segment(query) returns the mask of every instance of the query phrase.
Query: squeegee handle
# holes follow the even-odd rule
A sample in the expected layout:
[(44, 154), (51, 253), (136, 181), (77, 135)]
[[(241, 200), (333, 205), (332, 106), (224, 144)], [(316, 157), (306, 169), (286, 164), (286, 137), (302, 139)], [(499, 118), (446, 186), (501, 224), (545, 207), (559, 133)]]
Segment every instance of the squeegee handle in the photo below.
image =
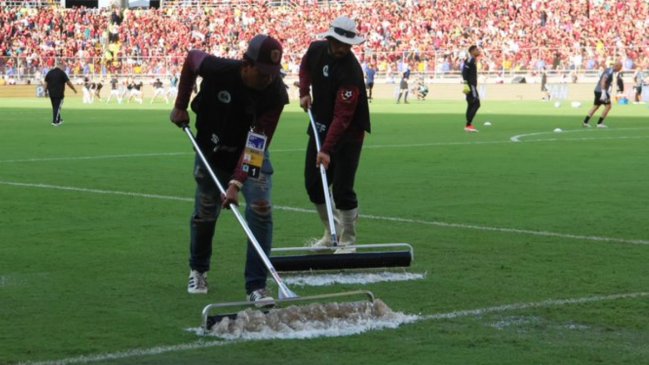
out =
[[(331, 238), (333, 246), (336, 247), (338, 246), (338, 240), (333, 213), (332, 199), (330, 195), (328, 182), (324, 166), (320, 163), (320, 171), (327, 212), (328, 221), (329, 227), (331, 234)], [(317, 151), (319, 152), (321, 148), (318, 131), (316, 125), (311, 109), (307, 109), (312, 129)]]
[[(280, 291), (280, 297), (289, 298), (296, 296), (284, 283), (249, 227), (247, 223), (235, 205), (229, 203), (229, 207), (244, 230), (248, 238), (264, 264), (268, 271), (276, 282)], [(182, 128), (189, 138), (197, 154), (211, 177), (221, 193), (225, 194), (226, 192), (201, 150), (189, 126), (185, 125)]]

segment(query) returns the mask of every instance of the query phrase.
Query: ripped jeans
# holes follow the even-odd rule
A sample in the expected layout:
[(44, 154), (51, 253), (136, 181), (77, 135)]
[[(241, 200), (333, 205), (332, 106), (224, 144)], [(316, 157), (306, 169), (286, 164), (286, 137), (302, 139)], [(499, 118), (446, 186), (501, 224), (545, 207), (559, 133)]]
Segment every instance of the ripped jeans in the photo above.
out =
[[(194, 175), (197, 185), (194, 210), (190, 223), (190, 230), (191, 234), (189, 263), (192, 270), (203, 272), (209, 271), (212, 252), (212, 240), (215, 233), (216, 222), (221, 211), (221, 193), (198, 157), (195, 161)], [(272, 177), (273, 169), (266, 151), (263, 165), (258, 179), (248, 178), (244, 184), (241, 191), (246, 202), (245, 209), (245, 218), (255, 238), (268, 256), (271, 248), (273, 227), (271, 199)], [(246, 294), (266, 286), (267, 270), (257, 252), (248, 240), (246, 264), (244, 273)], [(225, 189), (231, 176), (231, 172), (213, 168), (215, 174)]]

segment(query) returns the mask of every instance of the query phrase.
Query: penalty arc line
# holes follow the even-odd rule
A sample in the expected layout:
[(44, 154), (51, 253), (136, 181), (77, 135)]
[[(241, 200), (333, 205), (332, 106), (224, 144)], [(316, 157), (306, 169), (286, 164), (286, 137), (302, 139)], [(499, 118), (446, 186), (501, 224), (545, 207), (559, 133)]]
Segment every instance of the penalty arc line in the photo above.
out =
[[(641, 245), (649, 245), (649, 240), (616, 238), (615, 237), (590, 236), (553, 232), (501, 227), (495, 227), (476, 225), (423, 220), (361, 214), (360, 218), (412, 224), (429, 225), (450, 228), (466, 229), (537, 236), (553, 237), (600, 242), (608, 242)], [(84, 188), (44, 184), (24, 183), (0, 180), (0, 185), (58, 190), (122, 196), (138, 197), (150, 199), (170, 200), (174, 201), (193, 202), (193, 198), (180, 197), (164, 195), (116, 191)], [(305, 213), (316, 213), (313, 210), (302, 208), (275, 205), (273, 209)]]
[[(540, 308), (548, 308), (610, 301), (641, 298), (649, 296), (649, 292), (637, 292), (633, 293), (627, 293), (576, 298), (560, 299), (550, 299), (538, 302), (518, 303), (467, 310), (461, 310), (420, 316), (419, 321), (455, 319), (467, 317), (477, 317), (491, 313), (497, 313)], [(161, 346), (145, 349), (134, 349), (120, 352), (81, 356), (58, 360), (34, 362), (22, 362), (17, 365), (67, 365), (124, 359), (135, 357), (161, 355), (160, 354), (217, 347), (236, 344), (252, 340), (232, 340), (230, 341), (196, 341), (191, 343), (169, 346)]]
[[(555, 134), (558, 132), (550, 131), (545, 131), (541, 132), (521, 134), (510, 137), (510, 141), (515, 143), (522, 142), (521, 138), (541, 135), (550, 134)], [(595, 138), (597, 137), (584, 138), (562, 139), (563, 140), (567, 140), (578, 141), (582, 140), (617, 139), (634, 139), (649, 138), (649, 137), (637, 136), (620, 136), (618, 137), (603, 137)], [(649, 128), (645, 127), (639, 127), (637, 128), (625, 128), (607, 129), (604, 131), (599, 131), (602, 132), (628, 131), (633, 130), (645, 130)], [(592, 132), (587, 129), (576, 129), (572, 130), (567, 130), (561, 131), (561, 133)], [(551, 139), (536, 140), (526, 141), (527, 142), (541, 142), (560, 141), (557, 139), (553, 138)]]

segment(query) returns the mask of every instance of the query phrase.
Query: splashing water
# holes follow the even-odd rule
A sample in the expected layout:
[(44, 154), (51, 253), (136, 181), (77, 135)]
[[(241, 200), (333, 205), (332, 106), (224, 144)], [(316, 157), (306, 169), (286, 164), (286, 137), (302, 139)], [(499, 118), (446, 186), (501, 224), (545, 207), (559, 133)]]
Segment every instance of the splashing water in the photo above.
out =
[(395, 328), (402, 324), (416, 321), (419, 317), (392, 311), (385, 303), (378, 299), (373, 302), (360, 302), (319, 304), (315, 303), (302, 306), (290, 306), (285, 308), (273, 309), (265, 313), (255, 309), (247, 309), (238, 313), (235, 319), (225, 318), (213, 326), (206, 334), (226, 339), (299, 339), (321, 337), (328, 337), (352, 335), (372, 330), (387, 328)]

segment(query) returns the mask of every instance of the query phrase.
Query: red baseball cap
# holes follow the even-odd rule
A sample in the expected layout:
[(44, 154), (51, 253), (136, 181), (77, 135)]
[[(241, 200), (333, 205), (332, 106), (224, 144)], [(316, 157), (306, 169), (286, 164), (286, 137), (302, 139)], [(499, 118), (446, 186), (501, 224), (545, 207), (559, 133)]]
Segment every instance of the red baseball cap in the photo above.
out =
[(261, 72), (277, 76), (282, 68), (281, 61), (283, 52), (283, 48), (279, 41), (272, 37), (260, 34), (252, 38), (249, 43), (247, 50), (244, 55), (248, 60), (252, 62), (254, 66), (258, 68)]

